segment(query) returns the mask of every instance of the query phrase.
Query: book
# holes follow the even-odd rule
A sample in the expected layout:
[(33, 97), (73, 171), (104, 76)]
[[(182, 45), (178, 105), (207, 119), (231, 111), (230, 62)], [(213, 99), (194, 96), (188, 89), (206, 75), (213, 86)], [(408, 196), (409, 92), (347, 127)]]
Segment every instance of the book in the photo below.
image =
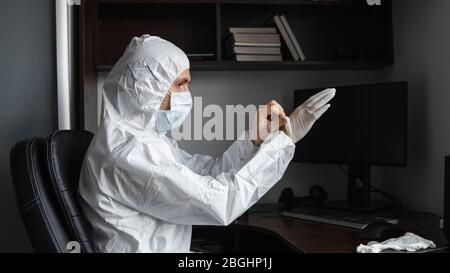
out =
[(239, 62), (249, 62), (253, 61), (257, 62), (262, 61), (282, 61), (282, 56), (280, 55), (235, 55), (235, 60)]
[(291, 55), (295, 61), (298, 61), (300, 58), (294, 45), (290, 38), (288, 33), (283, 24), (279, 15), (275, 15), (273, 18), (273, 20), (275, 23), (287, 47)]
[(265, 43), (250, 43), (236, 42), (232, 42), (231, 46), (242, 47), (281, 47), (281, 44)]
[(281, 55), (281, 52), (280, 47), (234, 47), (234, 46), (227, 50), (231, 56), (232, 55), (236, 55), (240, 54), (247, 55)]
[(281, 21), (283, 24), (298, 54), (301, 61), (304, 61), (306, 58), (302, 49), (300, 46), (298, 41), (289, 24), (284, 14), (280, 16)]
[(229, 29), (229, 33), (241, 33), (260, 34), (276, 34), (276, 28), (268, 27), (252, 27), (248, 28), (240, 27), (230, 27)]
[(246, 44), (264, 44), (277, 45), (281, 45), (280, 35), (278, 33), (274, 34), (264, 34), (242, 33), (232, 33), (230, 37), (235, 43)]

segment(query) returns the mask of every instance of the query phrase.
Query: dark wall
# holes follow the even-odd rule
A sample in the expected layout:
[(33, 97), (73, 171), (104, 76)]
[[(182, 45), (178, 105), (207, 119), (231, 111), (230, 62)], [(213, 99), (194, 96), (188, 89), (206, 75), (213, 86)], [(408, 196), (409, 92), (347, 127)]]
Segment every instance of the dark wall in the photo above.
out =
[(55, 13), (54, 0), (0, 0), (0, 95), (0, 196), (0, 252), (15, 252), (30, 251), (31, 247), (16, 205), (10, 172), (9, 150), (17, 141), (34, 136), (43, 136), (47, 135), (56, 128), (56, 66), (55, 33)]
[(443, 210), (444, 166), (444, 157), (450, 153), (450, 93), (449, 89), (450, 81), (449, 73), (450, 69), (450, 35), (450, 19), (449, 15), (450, 1), (442, 0), (397, 0), (393, 5), (396, 61), (395, 65), (385, 70), (386, 79), (392, 81), (409, 80), (409, 97), (408, 168), (400, 168), (384, 169), (382, 173), (383, 188), (398, 195), (402, 200), (405, 206), (420, 210), (427, 210), (442, 216)]

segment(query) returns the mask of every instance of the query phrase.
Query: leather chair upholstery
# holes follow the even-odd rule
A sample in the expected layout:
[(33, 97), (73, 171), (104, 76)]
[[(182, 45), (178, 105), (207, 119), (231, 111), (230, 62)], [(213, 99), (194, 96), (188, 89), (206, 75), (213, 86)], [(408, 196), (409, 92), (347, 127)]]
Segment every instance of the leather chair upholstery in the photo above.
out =
[(93, 137), (91, 133), (84, 131), (61, 131), (53, 134), (46, 139), (36, 138), (22, 141), (15, 145), (11, 152), (11, 168), (16, 194), (16, 198), (22, 218), (31, 241), (34, 251), (40, 253), (61, 253), (70, 252), (72, 249), (67, 249), (68, 243), (74, 241), (79, 243), (82, 252), (93, 252), (93, 248), (89, 238), (92, 229), (84, 217), (78, 204), (77, 195), (78, 182), (82, 163), (86, 152)]
[(62, 208), (63, 215), (71, 230), (71, 234), (75, 234), (75, 241), (80, 242), (82, 251), (87, 252), (93, 252), (92, 246), (89, 240), (89, 235), (91, 232), (91, 228), (81, 211), (78, 203), (77, 192), (82, 164), (87, 150), (93, 137), (91, 133), (78, 131), (60, 131), (50, 135), (47, 139), (47, 165), (49, 169), (50, 179), (57, 197), (59, 207)]

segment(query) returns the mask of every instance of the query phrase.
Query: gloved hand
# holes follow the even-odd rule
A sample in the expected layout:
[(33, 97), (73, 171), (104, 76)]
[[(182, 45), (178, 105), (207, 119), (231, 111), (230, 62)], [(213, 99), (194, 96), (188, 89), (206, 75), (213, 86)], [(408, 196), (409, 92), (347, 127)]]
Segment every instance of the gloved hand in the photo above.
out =
[(334, 98), (336, 93), (336, 89), (332, 88), (333, 89), (327, 89), (313, 96), (295, 110), (290, 116), (288, 121), (286, 125), (288, 134), (291, 138), (294, 143), (296, 143), (302, 139), (309, 132), (316, 121), (329, 109), (331, 105), (327, 104)]
[[(286, 115), (284, 110), (278, 102), (273, 100), (265, 105), (259, 107), (253, 120), (252, 125), (250, 131), (250, 139), (254, 145), (258, 146), (272, 133), (278, 130), (283, 130), (287, 121)], [(284, 132), (287, 133), (287, 131)]]

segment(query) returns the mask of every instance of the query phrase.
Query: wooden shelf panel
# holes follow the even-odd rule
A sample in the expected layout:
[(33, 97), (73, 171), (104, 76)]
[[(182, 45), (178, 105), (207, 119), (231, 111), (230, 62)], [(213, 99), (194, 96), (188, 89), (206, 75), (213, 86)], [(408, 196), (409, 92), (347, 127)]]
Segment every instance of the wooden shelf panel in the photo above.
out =
[[(278, 62), (248, 62), (220, 61), (215, 61), (191, 62), (191, 69), (194, 71), (231, 71), (235, 70), (244, 71), (259, 71), (282, 70), (361, 70), (372, 70), (384, 68), (392, 64), (389, 60), (384, 61), (314, 61), (296, 62), (292, 61)], [(97, 65), (96, 70), (100, 72), (108, 72), (112, 69), (113, 65)]]
[(159, 36), (168, 40), (180, 47), (188, 54), (213, 54), (217, 57), (216, 20), (216, 6), (212, 4), (198, 4), (194, 5), (188, 4), (157, 4), (151, 3), (143, 5), (117, 2), (111, 3), (100, 3), (98, 6), (95, 47), (96, 51), (95, 58), (96, 65), (106, 65), (117, 62), (120, 57), (133, 37), (138, 37), (147, 34)]
[[(156, 35), (171, 41), (189, 54), (214, 54), (214, 60), (192, 61), (192, 70), (208, 71), (243, 70), (366, 70), (383, 68), (393, 63), (392, 18), (391, 0), (385, 0), (380, 8), (368, 6), (364, 0), (344, 0), (337, 2), (322, 2), (291, 0), (85, 0), (93, 9), (90, 14), (92, 22), (90, 43), (93, 43), (94, 56), (86, 63), (97, 71), (108, 71), (120, 57), (132, 37), (144, 34)], [(229, 27), (261, 27), (276, 14), (285, 14), (307, 58), (305, 62), (284, 61), (280, 62), (237, 62), (224, 58), (226, 52), (223, 48), (224, 35)], [(284, 46), (283, 54), (285, 61), (291, 57)]]

